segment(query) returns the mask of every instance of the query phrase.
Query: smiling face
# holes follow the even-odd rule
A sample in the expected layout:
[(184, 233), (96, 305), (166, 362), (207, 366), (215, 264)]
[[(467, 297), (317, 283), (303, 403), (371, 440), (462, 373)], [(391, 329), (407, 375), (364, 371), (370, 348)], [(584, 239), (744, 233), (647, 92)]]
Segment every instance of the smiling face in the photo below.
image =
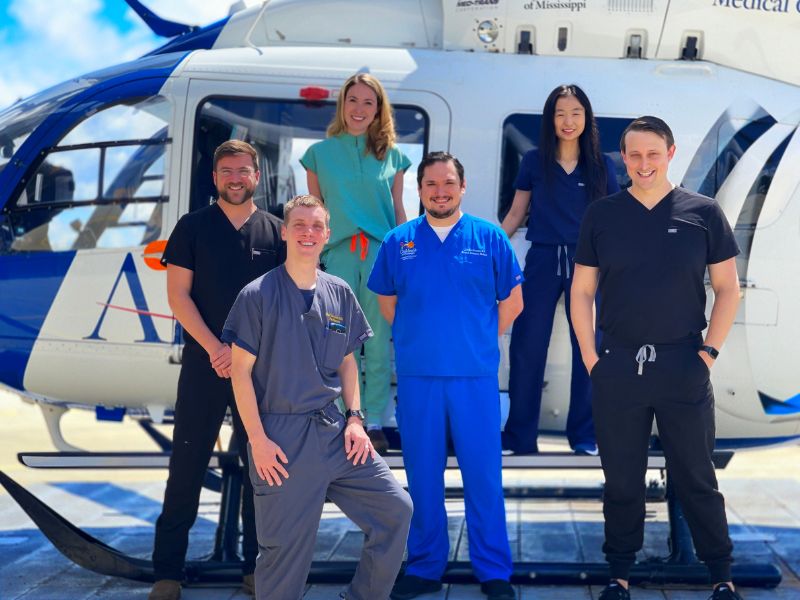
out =
[(465, 192), (465, 182), (460, 180), (456, 167), (452, 161), (437, 161), (425, 167), (419, 189), (419, 195), (425, 209), (429, 216), (438, 221), (444, 226), (457, 221), (462, 198)]
[(220, 199), (233, 205), (241, 205), (252, 199), (261, 173), (254, 168), (253, 160), (248, 154), (238, 154), (223, 156), (217, 162), (216, 168), (213, 173), (213, 179)]
[(354, 135), (360, 135), (366, 132), (369, 126), (375, 118), (378, 110), (378, 99), (376, 93), (367, 85), (359, 82), (354, 84), (346, 91), (343, 106), (343, 115), (348, 134)]
[(654, 132), (646, 131), (629, 131), (625, 136), (625, 150), (621, 153), (628, 175), (632, 182), (633, 191), (650, 192), (661, 192), (671, 190), (671, 184), (667, 178), (668, 166), (675, 152), (675, 146), (668, 147), (666, 140)]
[(568, 141), (577, 140), (583, 132), (585, 128), (586, 119), (585, 110), (579, 100), (573, 95), (559, 97), (555, 105), (554, 124), (556, 136), (560, 141)]
[(327, 213), (321, 206), (298, 206), (292, 209), (281, 228), (282, 239), (287, 243), (287, 259), (295, 260), (300, 259), (313, 259), (316, 263), (330, 236), (330, 230), (327, 223)]

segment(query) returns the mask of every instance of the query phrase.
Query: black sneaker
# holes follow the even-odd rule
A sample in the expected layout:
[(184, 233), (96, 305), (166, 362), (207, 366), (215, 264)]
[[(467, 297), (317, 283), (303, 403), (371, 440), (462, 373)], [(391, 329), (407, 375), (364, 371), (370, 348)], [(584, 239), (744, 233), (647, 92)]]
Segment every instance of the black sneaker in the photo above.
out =
[(602, 591), (598, 600), (630, 600), (630, 593), (618, 581), (614, 580), (609, 583)]
[(434, 593), (442, 589), (442, 585), (441, 581), (427, 579), (412, 575), (403, 575), (395, 584), (390, 594), (391, 600), (409, 600), (424, 594)]
[(481, 591), (487, 595), (488, 600), (516, 600), (516, 595), (514, 589), (508, 581), (499, 579), (494, 579), (492, 580), (488, 580), (481, 583)]
[(715, 586), (712, 594), (709, 598), (709, 600), (743, 600), (742, 596), (734, 590), (726, 583), (722, 583)]

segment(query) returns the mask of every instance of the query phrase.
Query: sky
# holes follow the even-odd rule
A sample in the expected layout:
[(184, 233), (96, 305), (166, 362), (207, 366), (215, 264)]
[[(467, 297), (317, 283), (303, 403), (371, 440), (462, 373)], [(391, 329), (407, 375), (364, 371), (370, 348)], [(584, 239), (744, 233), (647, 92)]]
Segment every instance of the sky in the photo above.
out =
[[(155, 36), (144, 23), (128, 6), (124, 0), (0, 0), (0, 110), (22, 98), (69, 79), (101, 68), (131, 60), (165, 43), (166, 39)], [(193, 25), (206, 25), (226, 16), (235, 0), (141, 0), (149, 9), (163, 18)]]

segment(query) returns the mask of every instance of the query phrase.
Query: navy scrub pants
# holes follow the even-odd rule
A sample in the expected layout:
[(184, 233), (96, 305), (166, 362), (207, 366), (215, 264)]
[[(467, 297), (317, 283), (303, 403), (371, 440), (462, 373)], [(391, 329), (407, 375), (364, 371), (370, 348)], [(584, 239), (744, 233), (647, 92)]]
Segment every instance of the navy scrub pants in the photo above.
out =
[[(230, 379), (219, 378), (211, 367), (208, 356), (202, 348), (186, 344), (183, 353), (181, 371), (179, 376), (172, 450), (162, 512), (156, 523), (153, 563), (156, 580), (163, 579), (182, 580), (190, 530), (196, 519), (202, 486), (206, 470), (227, 409), (231, 407), (235, 435), (239, 443), (239, 455), (247, 465), (246, 433), (237, 411)], [(252, 488), (248, 479), (244, 476), (242, 495), (242, 536), (243, 572), (248, 575), (254, 571), (257, 548)]]
[(605, 543), (603, 548), (610, 566), (612, 578), (627, 579), (637, 551), (642, 548), (645, 516), (645, 477), (650, 436), (654, 416), (667, 466), (689, 526), (698, 557), (708, 566), (713, 582), (729, 581), (732, 547), (729, 536), (723, 496), (719, 491), (711, 457), (715, 442), (714, 399), (708, 369), (697, 353), (701, 337), (678, 343), (629, 347), (616, 344), (605, 335), (599, 359), (591, 372), (595, 429), (605, 480), (603, 507), (605, 519)]
[(504, 429), (504, 447), (520, 454), (538, 452), (537, 442), (545, 369), (555, 311), (559, 299), (564, 293), (572, 352), (570, 399), (567, 421), (567, 437), (571, 447), (581, 444), (595, 444), (591, 407), (591, 386), (572, 325), (570, 314), (570, 294), (574, 264), (575, 245), (554, 245), (533, 243), (527, 253), (522, 286), (524, 308), (513, 324), (510, 348), (509, 398), (510, 402), (509, 417)]
[(289, 462), (284, 466), (290, 476), (279, 485), (270, 486), (258, 476), (251, 460), (250, 475), (254, 490), (259, 551), (255, 573), (255, 591), (257, 600), (299, 600), (303, 597), (323, 507), (326, 497), (335, 503), (366, 535), (358, 567), (345, 595), (346, 600), (387, 600), (400, 568), (412, 510), (411, 499), (398, 483), (381, 457), (368, 458), (365, 464), (354, 465), (346, 457), (344, 446), (344, 417), (332, 402), (326, 408), (306, 414), (262, 414), (262, 422), (268, 437), (282, 449)]
[(493, 579), (508, 580), (513, 569), (507, 531), (501, 471), (500, 402), (496, 376), (480, 377), (420, 377), (398, 376), (398, 399), (397, 414), (409, 491), (414, 502), (414, 508), (409, 535), (406, 574), (439, 581), (447, 566), (449, 551), (448, 525), (445, 504), (444, 472), (447, 458), (447, 433), (452, 438), (463, 480), (469, 553), (475, 575), (481, 582)]

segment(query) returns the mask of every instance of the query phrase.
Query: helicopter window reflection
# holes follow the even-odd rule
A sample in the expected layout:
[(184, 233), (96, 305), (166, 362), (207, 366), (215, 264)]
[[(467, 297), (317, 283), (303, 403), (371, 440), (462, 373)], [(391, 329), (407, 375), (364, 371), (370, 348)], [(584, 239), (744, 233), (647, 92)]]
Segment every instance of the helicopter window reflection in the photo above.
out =
[(126, 248), (144, 245), (157, 239), (161, 233), (162, 206), (167, 200), (168, 151), (171, 141), (168, 137), (169, 102), (161, 96), (124, 102), (93, 114), (73, 128), (55, 147), (51, 148), (30, 178), (26, 187), (7, 212), (11, 239), (4, 251), (62, 251), (96, 248)]
[[(259, 150), (261, 177), (254, 196), (255, 203), (261, 208), (282, 218), (284, 204), (295, 195), (307, 193), (305, 172), (299, 161), (309, 146), (325, 137), (327, 128), (335, 112), (335, 103), (328, 102), (283, 101), (279, 100), (213, 97), (201, 104), (196, 124), (190, 211), (214, 202), (216, 192), (211, 175), (214, 149), (228, 139), (244, 139)], [(426, 150), (428, 133), (428, 116), (419, 107), (394, 105), (397, 146), (413, 161), (409, 171), (413, 173)], [(420, 210), (415, 177), (406, 176), (404, 180), (404, 206), (409, 217), (420, 214)]]

